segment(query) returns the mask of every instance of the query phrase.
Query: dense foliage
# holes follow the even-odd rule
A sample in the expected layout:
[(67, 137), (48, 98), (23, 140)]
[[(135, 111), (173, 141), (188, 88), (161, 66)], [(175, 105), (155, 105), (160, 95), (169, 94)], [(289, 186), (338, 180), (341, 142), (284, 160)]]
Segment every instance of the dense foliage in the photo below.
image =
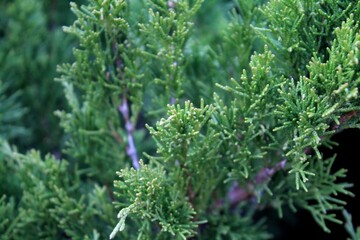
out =
[(346, 169), (332, 169), (336, 156), (325, 158), (319, 148), (335, 146), (331, 137), (345, 129), (360, 128), (360, 101), (359, 97), (360, 77), (360, 2), (324, 0), (131, 0), (93, 0), (71, 2), (70, 6), (74, 16), (67, 12), (60, 14), (60, 10), (68, 11), (70, 7), (52, 0), (14, 0), (0, 3), (0, 181), (0, 239), (204, 239), (245, 239), (258, 240), (276, 238), (279, 234), (266, 223), (283, 217), (291, 211), (295, 219), (299, 208), (308, 211), (323, 230), (330, 233), (329, 222), (343, 224), (352, 240), (360, 239), (360, 228), (355, 229), (342, 196), (354, 196), (346, 179)]

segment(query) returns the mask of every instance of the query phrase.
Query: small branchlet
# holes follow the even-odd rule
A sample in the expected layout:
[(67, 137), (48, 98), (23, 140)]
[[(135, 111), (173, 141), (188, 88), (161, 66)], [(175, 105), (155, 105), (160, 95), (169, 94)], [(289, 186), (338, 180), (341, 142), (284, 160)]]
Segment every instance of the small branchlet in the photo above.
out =
[[(187, 200), (186, 196), (172, 186), (176, 183), (165, 171), (162, 167), (152, 167), (148, 165), (144, 165), (141, 160), (140, 164), (141, 168), (136, 171), (135, 169), (126, 170), (124, 169), (117, 173), (121, 180), (115, 181), (116, 195), (130, 204), (129, 206), (121, 209), (118, 214), (119, 221), (110, 236), (111, 240), (118, 231), (124, 230), (125, 226), (125, 220), (129, 214), (137, 218), (141, 218), (144, 221), (152, 222), (161, 227), (160, 231), (164, 232), (177, 239), (185, 239), (194, 235), (196, 226), (200, 223), (192, 222), (195, 212), (191, 205)], [(152, 232), (144, 232), (139, 234), (151, 236)], [(115, 203), (115, 204), (123, 207), (124, 203)]]

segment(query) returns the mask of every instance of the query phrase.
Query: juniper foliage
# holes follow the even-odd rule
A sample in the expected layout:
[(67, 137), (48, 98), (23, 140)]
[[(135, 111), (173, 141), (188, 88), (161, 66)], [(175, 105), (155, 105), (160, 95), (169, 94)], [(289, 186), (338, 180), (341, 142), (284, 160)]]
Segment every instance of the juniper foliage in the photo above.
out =
[[(0, 81), (4, 83), (2, 95), (10, 99), (17, 95), (16, 105), (28, 110), (18, 120), (22, 128), (26, 130), (11, 137), (11, 141), (16, 144), (18, 148), (23, 151), (34, 147), (45, 152), (59, 152), (62, 144), (62, 131), (59, 127), (59, 120), (52, 114), (56, 109), (65, 107), (65, 98), (63, 97), (61, 85), (53, 81), (56, 74), (56, 65), (65, 61), (71, 61), (71, 48), (74, 44), (73, 39), (63, 33), (60, 26), (70, 23), (73, 19), (68, 7), (64, 8), (62, 3), (56, 3), (55, 1), (43, 0), (36, 1), (32, 0), (0, 1)], [(62, 13), (61, 17), (56, 13), (61, 9)], [(17, 131), (13, 127), (11, 131)]]
[[(266, 211), (276, 211), (279, 219), (284, 217), (284, 211), (304, 209), (312, 215), (315, 222), (326, 232), (330, 233), (329, 222), (343, 224), (337, 213), (345, 210), (344, 196), (354, 196), (346, 179), (346, 169), (332, 170), (336, 157), (324, 158), (319, 147), (333, 147), (332, 136), (345, 129), (359, 128), (360, 44), (360, 3), (352, 1), (312, 0), (227, 1), (175, 0), (89, 0), (83, 5), (71, 2), (71, 9), (76, 17), (73, 25), (62, 28), (79, 42), (73, 51), (74, 61), (58, 66), (60, 76), (55, 80), (63, 85), (68, 108), (56, 111), (66, 135), (63, 159), (48, 155), (42, 157), (39, 151), (21, 152), (7, 142), (25, 133), (20, 121), (27, 113), (22, 105), (18, 103), (22, 93), (9, 94), (7, 83), (0, 85), (0, 124), (11, 124), (11, 129), (1, 127), (0, 172), (3, 184), (0, 189), (0, 227), (1, 239), (131, 239), (270, 239), (277, 236), (268, 225)], [(350, 215), (344, 211), (345, 227), (352, 239), (359, 239), (359, 230), (354, 230)], [(10, 54), (0, 59), (11, 68), (17, 68), (18, 64), (12, 64)], [(6, 38), (13, 35), (5, 31)]]

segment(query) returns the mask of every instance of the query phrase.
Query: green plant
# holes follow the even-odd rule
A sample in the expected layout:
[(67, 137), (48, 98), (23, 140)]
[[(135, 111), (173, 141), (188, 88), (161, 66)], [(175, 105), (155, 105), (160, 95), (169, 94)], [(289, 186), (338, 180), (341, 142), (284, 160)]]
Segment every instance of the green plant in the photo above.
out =
[[(7, 88), (2, 94), (9, 97), (15, 94), (17, 97), (16, 104), (28, 110), (18, 121), (28, 133), (12, 137), (11, 141), (24, 151), (30, 148), (40, 149), (44, 152), (60, 152), (62, 141), (62, 131), (59, 127), (59, 120), (52, 114), (57, 108), (65, 108), (65, 98), (63, 97), (61, 85), (53, 81), (56, 74), (56, 65), (64, 61), (71, 61), (71, 49), (74, 44), (74, 40), (62, 33), (61, 25), (70, 23), (73, 18), (68, 8), (59, 8), (62, 4), (49, 0), (41, 0), (37, 1), (29, 0), (24, 1), (16, 0), (12, 1), (1, 1), (0, 6), (0, 79)], [(56, 12), (61, 11), (65, 19), (58, 18)]]
[[(48, 155), (42, 158), (38, 152), (21, 153), (3, 140), (1, 144), (0, 171), (4, 185), (0, 193), (0, 231), (6, 239), (19, 239), (30, 236), (34, 239), (102, 239), (106, 238), (133, 239), (270, 239), (277, 236), (265, 221), (284, 217), (285, 212), (306, 209), (325, 232), (330, 232), (328, 222), (343, 223), (336, 213), (344, 209), (343, 195), (354, 196), (346, 179), (346, 169), (332, 169), (336, 156), (325, 159), (319, 147), (333, 147), (331, 137), (344, 129), (359, 128), (360, 44), (360, 3), (352, 1), (278, 0), (263, 1), (139, 0), (89, 0), (86, 5), (71, 4), (71, 10), (77, 15), (74, 24), (63, 29), (78, 39), (78, 46), (73, 50), (75, 62), (59, 65), (60, 76), (56, 79), (64, 88), (68, 109), (55, 111), (66, 134), (65, 159), (60, 160)], [(347, 229), (352, 238), (357, 239), (348, 215), (345, 215)], [(266, 211), (277, 211), (277, 218), (267, 216)]]

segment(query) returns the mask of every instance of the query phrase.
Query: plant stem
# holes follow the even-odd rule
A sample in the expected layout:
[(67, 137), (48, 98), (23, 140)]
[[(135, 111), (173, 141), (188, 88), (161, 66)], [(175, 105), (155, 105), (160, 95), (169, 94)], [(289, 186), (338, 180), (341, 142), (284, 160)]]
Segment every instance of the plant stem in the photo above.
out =
[(140, 168), (139, 160), (138, 157), (135, 143), (134, 138), (134, 124), (131, 122), (129, 114), (129, 105), (127, 99), (125, 95), (123, 95), (123, 99), (121, 104), (119, 105), (118, 109), (122, 115), (125, 121), (125, 128), (127, 132), (128, 136), (128, 145), (126, 151), (127, 155), (131, 158), (132, 162), (132, 165), (136, 170)]
[(251, 181), (248, 182), (245, 187), (240, 187), (235, 181), (232, 187), (230, 189), (227, 195), (227, 200), (222, 199), (217, 200), (215, 203), (214, 208), (217, 209), (221, 208), (224, 204), (226, 200), (230, 205), (233, 209), (234, 208), (241, 202), (248, 199), (253, 196), (254, 196), (254, 184), (258, 185), (270, 180), (273, 175), (277, 172), (284, 169), (286, 164), (286, 160), (284, 159), (271, 168), (267, 167), (260, 170)]

